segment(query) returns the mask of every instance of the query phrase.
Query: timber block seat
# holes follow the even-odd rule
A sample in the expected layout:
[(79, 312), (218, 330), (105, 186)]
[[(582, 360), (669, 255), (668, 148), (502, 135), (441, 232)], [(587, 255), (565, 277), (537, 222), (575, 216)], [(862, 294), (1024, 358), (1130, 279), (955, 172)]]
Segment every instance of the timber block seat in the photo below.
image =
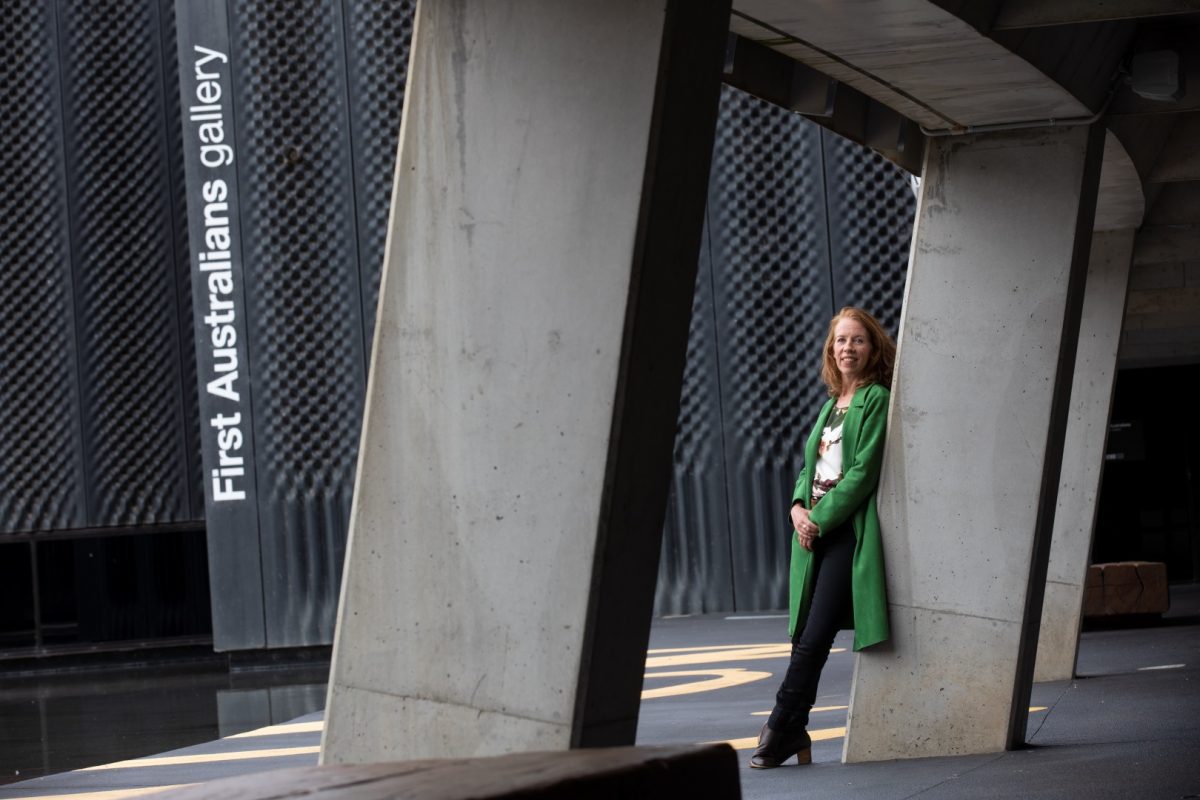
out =
[(737, 752), (726, 743), (717, 745), (595, 748), (550, 752), (520, 753), (492, 757), (420, 760), (387, 763), (325, 765), (283, 769), (228, 778), (155, 794), (163, 800), (273, 800), (302, 797), (308, 800), (449, 800), (519, 798), (523, 800), (579, 799), (584, 800), (684, 797), (724, 800), (741, 798)]
[(1169, 598), (1166, 566), (1163, 562), (1127, 561), (1095, 564), (1090, 566), (1086, 577), (1083, 610), (1084, 617), (1093, 618), (1160, 615), (1169, 609)]

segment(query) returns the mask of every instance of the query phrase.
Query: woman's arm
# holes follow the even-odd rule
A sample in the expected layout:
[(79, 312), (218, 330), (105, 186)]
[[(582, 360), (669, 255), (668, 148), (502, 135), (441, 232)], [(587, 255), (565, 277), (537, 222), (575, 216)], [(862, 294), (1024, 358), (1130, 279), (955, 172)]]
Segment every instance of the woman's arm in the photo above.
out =
[(828, 409), (834, 404), (831, 398), (822, 408), (806, 441), (804, 452), (805, 462), (795, 484), (789, 516), (797, 543), (806, 550), (812, 551), (812, 541), (818, 531), (815, 523), (810, 523), (808, 505), (811, 488), (811, 466), (815, 458), (822, 429), (822, 421), (827, 418)]

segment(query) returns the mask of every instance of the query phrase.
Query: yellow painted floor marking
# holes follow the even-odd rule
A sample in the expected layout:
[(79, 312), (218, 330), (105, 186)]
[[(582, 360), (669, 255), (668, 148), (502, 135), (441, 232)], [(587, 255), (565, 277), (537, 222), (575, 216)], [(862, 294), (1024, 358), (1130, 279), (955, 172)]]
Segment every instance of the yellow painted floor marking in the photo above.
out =
[[(813, 742), (842, 738), (845, 734), (845, 727), (822, 729), (809, 731), (810, 738)], [(737, 750), (756, 749), (758, 742), (758, 735), (750, 737), (705, 743), (708, 744), (727, 743)]]
[[(706, 649), (668, 656), (651, 656), (646, 659), (646, 669), (687, 665), (776, 658), (785, 658), (790, 655), (791, 644), (779, 644), (757, 645), (720, 650)], [(831, 653), (845, 652), (845, 648), (834, 648)]]
[(177, 789), (198, 785), (193, 783), (147, 787), (129, 788), (89, 792), (34, 796), (24, 798), (24, 800), (123, 800), (127, 798), (143, 797), (168, 790)]
[(707, 646), (668, 648), (650, 649), (647, 651), (649, 655), (672, 653), (703, 652), (725, 650), (733, 650), (776, 646), (776, 643), (762, 644), (754, 644), (716, 645)]
[(310, 722), (281, 724), (262, 728), (231, 735), (225, 738), (229, 739), (298, 733), (321, 732), (324, 726), (323, 720)]
[(319, 746), (305, 746), (301, 747), (266, 749), (257, 749), (232, 752), (176, 756), (163, 756), (129, 760), (86, 768), (78, 771), (94, 771), (114, 769), (136, 768), (210, 763), (239, 760), (306, 755), (314, 755), (319, 753)]
[(647, 673), (648, 678), (716, 676), (705, 680), (696, 680), (674, 685), (643, 690), (641, 696), (642, 700), (710, 691), (744, 684), (770, 677), (772, 673), (747, 670), (743, 668), (726, 669), (693, 670)]
[[(811, 713), (834, 711), (847, 710), (848, 706), (837, 706), (815, 707), (811, 708)], [(1047, 710), (1047, 707), (1031, 706), (1028, 711), (1032, 713)], [(757, 711), (752, 713), (752, 716), (769, 716), (771, 711)]]
[(767, 644), (769, 645), (754, 645), (740, 648), (710, 649), (680, 653), (672, 655), (649, 656), (646, 660), (646, 669), (696, 664), (717, 663), (721, 662), (786, 657), (790, 654), (790, 645)]
[[(849, 706), (842, 705), (836, 706), (814, 707), (811, 709), (811, 713), (847, 710)], [(751, 713), (754, 716), (769, 716), (772, 711), (759, 711)]]

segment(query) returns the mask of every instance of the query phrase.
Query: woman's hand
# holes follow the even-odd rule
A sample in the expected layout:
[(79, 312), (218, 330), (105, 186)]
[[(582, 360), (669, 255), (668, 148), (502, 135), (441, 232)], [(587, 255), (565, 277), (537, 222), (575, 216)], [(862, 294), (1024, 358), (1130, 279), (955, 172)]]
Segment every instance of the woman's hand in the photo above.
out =
[(809, 551), (813, 551), (813, 542), (819, 533), (819, 527), (811, 521), (808, 510), (798, 503), (791, 506), (791, 520), (797, 536), (798, 543), (805, 549)]

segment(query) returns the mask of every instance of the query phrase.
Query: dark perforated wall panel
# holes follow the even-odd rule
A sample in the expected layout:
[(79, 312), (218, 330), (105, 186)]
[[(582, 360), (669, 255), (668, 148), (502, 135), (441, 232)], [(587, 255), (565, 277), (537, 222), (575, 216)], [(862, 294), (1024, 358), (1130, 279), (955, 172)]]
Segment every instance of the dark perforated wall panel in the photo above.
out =
[(183, 522), (200, 518), (201, 506), (191, 497), (199, 474), (188, 442), (186, 404), (196, 385), (184, 367), (191, 340), (180, 333), (189, 316), (186, 293), (179, 292), (183, 250), (169, 139), (179, 122), (171, 105), (173, 52), (162, 43), (171, 30), (170, 6), (144, 0), (125, 0), (100, 7), (87, 2), (17, 3), (5, 6), (3, 100), (4, 260), (4, 359), (18, 359), (4, 373), (19, 378), (4, 381), (5, 429), (0, 497), (0, 530), (47, 531)]
[(0, 26), (0, 179), (0, 265), (0, 410), (0, 533), (83, 526), (86, 516), (79, 418), (75, 331), (67, 221), (59, 68), (53, 8), (43, 0), (11, 0), (4, 4), (4, 24)]
[(80, 0), (59, 6), (60, 40), (65, 59), (66, 155), (74, 261), (85, 464), (88, 481), (89, 524), (98, 526), (177, 521), (191, 519), (190, 481), (182, 381), (175, 201), (170, 183), (165, 72), (162, 27), (158, 5), (137, 0), (118, 0), (102, 5)]
[(366, 380), (344, 42), (340, 4), (310, 0), (264, 0), (235, 3), (231, 28), (236, 66), (234, 72), (251, 369), (253, 373), (260, 527), (268, 646), (331, 642)]
[(158, 0), (162, 30), (164, 53), (164, 81), (168, 123), (167, 138), (169, 158), (163, 179), (169, 185), (175, 256), (178, 317), (182, 346), (180, 352), (185, 424), (184, 437), (190, 484), (191, 519), (202, 520), (205, 516), (198, 394), (196, 353), (192, 321), (192, 284), (190, 273), (186, 189), (184, 169), (178, 65), (174, 49), (177, 35), (174, 0)]
[[(795, 115), (727, 87), (723, 90), (709, 194), (707, 238), (701, 258), (677, 439), (675, 479), (665, 528), (656, 613), (698, 613), (714, 610), (762, 610), (786, 607), (791, 532), (787, 512), (795, 478), (803, 464), (802, 443), (826, 394), (820, 379), (821, 350), (829, 318), (841, 305), (863, 305), (895, 332), (901, 307), (915, 203), (906, 174), (876, 155)], [(715, 322), (711, 334), (707, 327), (710, 308)]]
[(663, 556), (660, 560), (656, 609), (657, 614), (693, 613), (734, 608), (730, 558), (730, 543), (716, 341), (716, 330), (710, 233), (706, 220), (694, 296), (687, 355), (674, 450), (674, 470), (664, 529)]
[[(0, 180), (0, 241), (4, 271), (0, 286), (0, 402), (4, 410), (0, 459), (0, 531), (8, 534), (106, 528), (126, 532), (200, 520), (205, 514), (189, 253), (173, 3), (168, 0), (10, 0), (0, 32)], [(229, 13), (247, 332), (257, 476), (254, 536), (242, 545), (262, 552), (262, 584), (235, 581), (247, 596), (222, 598), (223, 606), (262, 602), (227, 640), (274, 647), (328, 643), (332, 636), (387, 222), (414, 3), (357, 0), (230, 0), (219, 5)], [(691, 333), (657, 603), (659, 613), (776, 608), (784, 602), (788, 536), (786, 510), (803, 436), (822, 397), (817, 352), (829, 314), (844, 302), (872, 307), (894, 331), (898, 320), (913, 203), (904, 174), (877, 157), (777, 108), (724, 89)], [(200, 630), (195, 606), (180, 602), (180, 622), (144, 616), (161, 600), (158, 590), (143, 592), (99, 638)], [(142, 575), (171, 575), (181, 557), (195, 563), (196, 539), (184, 546), (149, 544), (135, 558), (155, 561)], [(209, 563), (228, 585), (238, 553), (218, 546)], [(30, 544), (65, 570), (73, 548)], [(81, 637), (94, 627), (96, 607), (77, 619)], [(68, 611), (45, 606), (50, 622)], [(103, 596), (120, 581), (91, 588)]]
[(362, 272), (363, 315), (366, 333), (366, 351), (369, 355), (378, 301), (379, 283), (384, 253), (397, 144), (402, 111), (415, 0), (380, 3), (370, 0), (346, 0), (347, 46), (352, 141), (354, 156), (355, 197), (358, 217), (359, 256)]
[(267, 646), (273, 647), (328, 643), (332, 638), (356, 462), (370, 338), (375, 313), (411, 29), (412, 3), (383, 4), (321, 0), (241, 0), (230, 5), (250, 369), (253, 375), (254, 427)]
[(916, 203), (907, 173), (872, 151), (830, 132), (822, 131), (827, 179), (830, 238), (832, 250), (835, 306), (855, 305), (871, 311), (894, 337), (898, 331)]
[(801, 444), (823, 392), (815, 378), (816, 358), (824, 333), (820, 321), (828, 317), (830, 306), (829, 266), (819, 128), (799, 121), (795, 115), (727, 88), (714, 166), (718, 189), (712, 196), (719, 357), (726, 450), (735, 603), (739, 609), (777, 607), (785, 589), (790, 540), (786, 522), (792, 484), (802, 462)]

